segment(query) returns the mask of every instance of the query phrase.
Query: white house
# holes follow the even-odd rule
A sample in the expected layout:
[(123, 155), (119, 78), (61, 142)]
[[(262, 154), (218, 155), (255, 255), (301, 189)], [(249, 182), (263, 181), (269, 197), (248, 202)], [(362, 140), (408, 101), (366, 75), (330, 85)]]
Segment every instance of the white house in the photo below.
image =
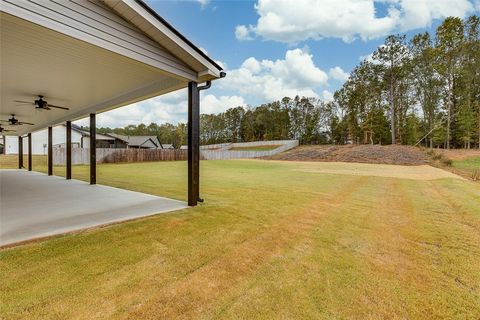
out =
[[(48, 141), (48, 132), (46, 128), (32, 133), (32, 154), (37, 155), (47, 155)], [(90, 136), (89, 132), (81, 130), (77, 126), (72, 126), (72, 148), (89, 148), (90, 142)], [(53, 135), (53, 147), (65, 147), (66, 141), (66, 125), (63, 125), (52, 127)], [(14, 136), (6, 136), (6, 145), (5, 154), (18, 154), (18, 137)], [(96, 133), (96, 137), (97, 145), (102, 144), (101, 141), (107, 141), (109, 145), (113, 145), (113, 141), (117, 140), (113, 137)], [(23, 138), (23, 153), (26, 154), (28, 147), (28, 138)]]

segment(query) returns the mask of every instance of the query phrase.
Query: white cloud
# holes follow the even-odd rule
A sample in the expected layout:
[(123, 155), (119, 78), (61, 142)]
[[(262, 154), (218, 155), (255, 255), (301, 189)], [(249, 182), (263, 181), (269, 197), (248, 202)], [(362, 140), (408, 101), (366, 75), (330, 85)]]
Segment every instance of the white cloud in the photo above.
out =
[[(474, 4), (468, 0), (327, 0), (259, 0), (255, 7), (259, 17), (256, 26), (238, 26), (236, 30), (237, 38), (249, 36), (254, 33), (265, 39), (289, 43), (296, 43), (310, 39), (316, 40), (328, 37), (340, 38), (347, 42), (352, 41), (357, 38), (365, 40), (381, 37), (396, 31), (405, 31), (429, 26), (433, 20), (451, 16), (463, 17), (474, 11)], [(388, 13), (378, 17), (376, 5), (385, 5)]]
[(323, 101), (328, 102), (330, 102), (334, 100), (334, 97), (333, 93), (327, 90), (324, 90), (322, 93), (322, 95)]
[(260, 62), (253, 57), (250, 57), (243, 62), (241, 68), (244, 68), (250, 71), (254, 74), (255, 74), (259, 73), (262, 69), (262, 66)]
[(215, 114), (223, 112), (230, 108), (241, 106), (247, 106), (243, 98), (244, 97), (236, 96), (221, 96), (218, 98), (212, 94), (208, 94), (201, 98), (201, 113), (210, 114)]
[(359, 57), (359, 61), (363, 62), (365, 60), (369, 62), (373, 62), (374, 61), (373, 57), (373, 53), (371, 53), (366, 55), (362, 55)]
[(237, 25), (235, 29), (235, 35), (238, 40), (253, 40), (253, 37), (251, 36), (251, 32), (249, 28), (247, 26), (243, 25)]
[(400, 31), (403, 31), (426, 27), (430, 25), (434, 19), (442, 19), (449, 16), (465, 17), (468, 13), (473, 12), (474, 8), (473, 4), (467, 0), (457, 0), (453, 1), (445, 0), (402, 0), (400, 6), (401, 6), (402, 16), (399, 22)]
[(210, 3), (210, 0), (196, 0), (201, 6), (203, 8)]
[[(130, 105), (103, 113), (97, 115), (97, 127), (124, 127), (128, 125), (136, 125), (143, 123), (147, 125), (153, 122), (159, 124), (168, 122), (174, 124), (187, 121), (188, 103), (188, 94), (186, 89), (182, 89), (162, 96), (150, 99)], [(246, 104), (242, 97), (236, 96), (221, 96), (217, 98), (215, 95), (209, 94), (201, 97), (200, 108), (201, 113), (220, 113), (232, 107), (245, 106)], [(75, 122), (75, 124), (86, 126), (90, 125), (88, 119), (83, 119)]]
[(349, 74), (342, 69), (341, 67), (337, 66), (335, 67), (330, 69), (329, 72), (329, 76), (334, 79), (339, 81), (344, 82), (349, 79)]
[(286, 52), (284, 59), (259, 61), (252, 57), (246, 59), (240, 68), (229, 71), (227, 79), (218, 83), (221, 87), (232, 90), (244, 96), (252, 96), (263, 101), (270, 101), (280, 99), (286, 96), (294, 97), (296, 95), (312, 97), (317, 97), (316, 88), (326, 86), (328, 78), (327, 74), (315, 65), (310, 54), (304, 50), (300, 49), (293, 49)]

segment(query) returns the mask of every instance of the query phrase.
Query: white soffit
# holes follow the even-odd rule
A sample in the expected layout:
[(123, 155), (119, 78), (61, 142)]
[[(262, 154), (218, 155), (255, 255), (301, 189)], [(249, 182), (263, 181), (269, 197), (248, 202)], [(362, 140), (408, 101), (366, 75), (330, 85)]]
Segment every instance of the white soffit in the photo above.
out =
[[(168, 76), (160, 70), (91, 44), (84, 42), (5, 13), (1, 13), (1, 95), (0, 120), (10, 118), (10, 114), (15, 114), (20, 121), (33, 122), (35, 126), (11, 126), (6, 128), (18, 130), (14, 135), (20, 135), (71, 120), (75, 120), (86, 116), (90, 113), (96, 113), (108, 110), (185, 87), (189, 81)], [(58, 110), (43, 111), (35, 110), (34, 106), (17, 104), (14, 100), (33, 101), (38, 94), (42, 94), (49, 103), (70, 108), (70, 111)]]

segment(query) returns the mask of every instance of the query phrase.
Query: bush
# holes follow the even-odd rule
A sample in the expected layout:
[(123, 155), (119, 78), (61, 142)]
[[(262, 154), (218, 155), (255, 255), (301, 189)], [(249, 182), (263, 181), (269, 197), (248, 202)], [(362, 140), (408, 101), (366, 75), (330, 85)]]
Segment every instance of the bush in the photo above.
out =
[(429, 149), (426, 153), (430, 158), (433, 161), (440, 164), (441, 165), (450, 167), (451, 165), (452, 167), (453, 162), (452, 160), (446, 157), (441, 153), (438, 153), (433, 150), (434, 149)]

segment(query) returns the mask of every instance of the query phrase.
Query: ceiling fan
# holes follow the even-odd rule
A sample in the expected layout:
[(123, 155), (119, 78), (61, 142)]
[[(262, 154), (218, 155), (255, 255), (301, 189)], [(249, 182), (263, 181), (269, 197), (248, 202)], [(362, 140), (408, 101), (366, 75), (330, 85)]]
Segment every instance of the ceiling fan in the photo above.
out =
[(8, 123), (8, 124), (13, 126), (18, 125), (34, 125), (33, 123), (18, 121), (20, 120), (16, 119), (14, 114), (12, 114), (12, 118), (11, 118), (7, 120), (0, 120), (0, 122), (4, 122)]
[(14, 102), (32, 105), (35, 105), (35, 109), (42, 110), (51, 110), (51, 108), (55, 108), (65, 110), (69, 110), (69, 108), (63, 107), (58, 106), (50, 104), (42, 98), (44, 98), (44, 96), (42, 95), (38, 95), (39, 98), (35, 100), (34, 100), (33, 104), (32, 102), (18, 100), (14, 100)]
[(3, 128), (0, 124), (0, 133), (7, 132), (17, 132), (14, 130), (10, 130)]

